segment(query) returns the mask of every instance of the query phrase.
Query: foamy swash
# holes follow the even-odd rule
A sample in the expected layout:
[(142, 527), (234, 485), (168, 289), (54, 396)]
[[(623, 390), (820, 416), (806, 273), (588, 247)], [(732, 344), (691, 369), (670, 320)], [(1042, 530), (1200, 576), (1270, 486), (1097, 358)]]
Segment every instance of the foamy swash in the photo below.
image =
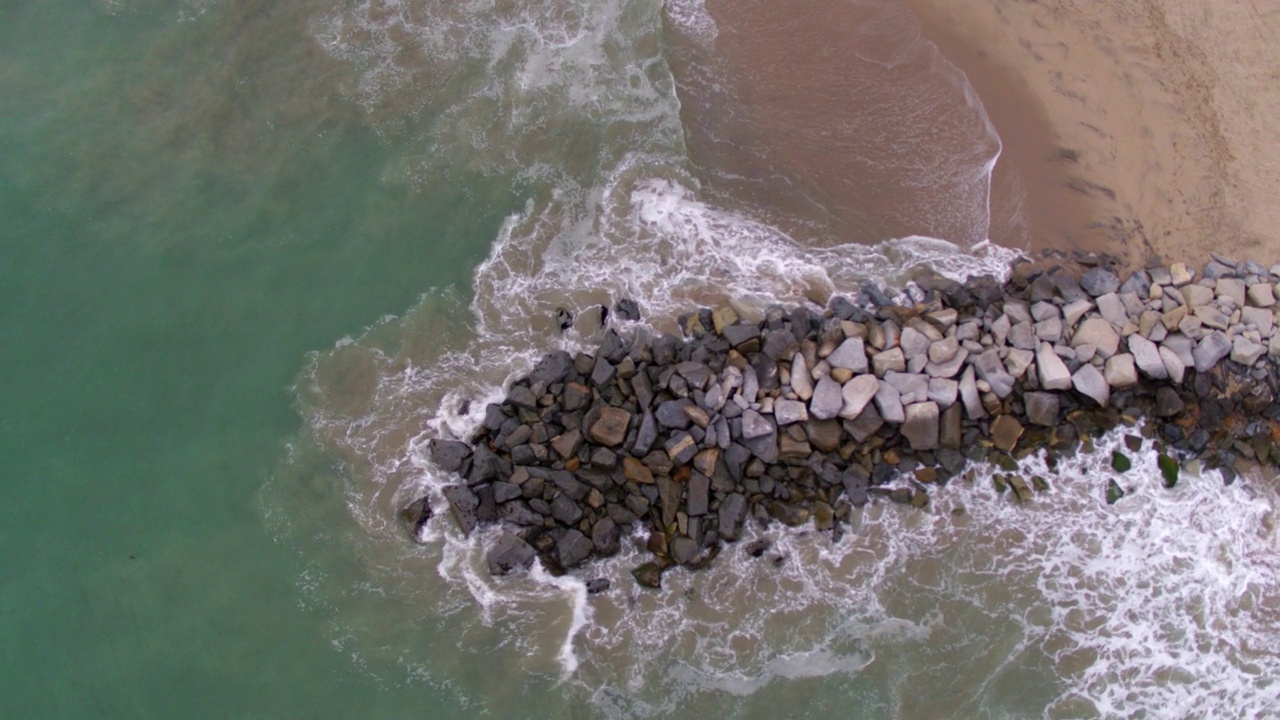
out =
[[(868, 283), (855, 298), (833, 297), (825, 311), (774, 306), (755, 319), (730, 304), (681, 317), (682, 338), (636, 329), (626, 337), (609, 327), (597, 354), (554, 352), (511, 386), (503, 403), (488, 406), (483, 425), (468, 442), (438, 439), (430, 443), (435, 463), (463, 480), (443, 490), (455, 522), (468, 534), (479, 524), (500, 523), (507, 529), (487, 553), (490, 573), (503, 574), (530, 567), (536, 557), (553, 573), (565, 572), (595, 557), (615, 555), (636, 524), (642, 525), (654, 560), (633, 569), (637, 583), (660, 588), (662, 573), (677, 565), (696, 570), (713, 562), (724, 542), (736, 541), (747, 522), (805, 525), (840, 535), (852, 509), (881, 498), (921, 507), (971, 460), (989, 462), (1009, 472), (994, 476), (996, 487), (1026, 501), (1046, 481), (1019, 475), (1016, 461), (1044, 448), (1049, 467), (1102, 432), (1146, 417), (1155, 443), (1131, 436), (1128, 451), (1154, 454), (1167, 487), (1177, 484), (1181, 460), (1193, 455), (1232, 477), (1238, 460), (1272, 461), (1280, 334), (1275, 334), (1275, 274), (1254, 262), (1212, 261), (1198, 280), (1183, 264), (1139, 270), (1124, 281), (1095, 257), (1041, 271), (1023, 265), (1003, 286), (986, 277), (963, 284), (929, 273), (908, 286), (906, 304), (898, 304)], [(401, 513), (415, 537), (433, 512), (424, 497)], [(636, 304), (623, 300), (615, 304), (614, 317), (638, 320)], [(1097, 489), (1113, 504), (1125, 494), (1114, 478)], [(1133, 461), (1117, 450), (1112, 467), (1123, 474)], [(599, 324), (609, 316), (602, 307), (579, 325)], [(609, 588), (609, 577), (588, 582), (591, 592)]]

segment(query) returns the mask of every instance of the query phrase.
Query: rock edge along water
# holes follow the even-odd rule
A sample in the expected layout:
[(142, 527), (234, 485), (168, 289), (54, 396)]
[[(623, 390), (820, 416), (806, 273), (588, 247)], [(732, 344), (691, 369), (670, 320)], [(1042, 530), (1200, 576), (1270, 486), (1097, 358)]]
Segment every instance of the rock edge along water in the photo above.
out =
[[(550, 353), (527, 375), (513, 382), (503, 403), (487, 406), (484, 423), (468, 441), (437, 439), (429, 443), (434, 462), (459, 480), (442, 492), (461, 531), (499, 522), (505, 530), (487, 555), (492, 574), (528, 569), (536, 556), (554, 574), (571, 570), (596, 557), (613, 555), (639, 523), (655, 559), (632, 572), (640, 584), (657, 588), (666, 568), (704, 568), (750, 521), (798, 526), (810, 522), (838, 538), (853, 509), (880, 498), (924, 508), (932, 491), (964, 472), (968, 461), (988, 461), (1006, 472), (995, 476), (996, 487), (1024, 502), (1046, 481), (1017, 475), (1017, 459), (1044, 449), (1050, 462), (1090, 444), (1090, 437), (1145, 416), (1167, 487), (1177, 482), (1177, 459), (1195, 455), (1233, 480), (1237, 462), (1278, 460), (1280, 332), (1275, 331), (1280, 268), (1216, 258), (1198, 274), (1181, 263), (1135, 271), (1122, 281), (1110, 259), (1082, 256), (1065, 262), (1019, 265), (1004, 285), (987, 276), (961, 284), (927, 272), (908, 285), (899, 304), (869, 282), (853, 297), (834, 296), (825, 308), (771, 306), (757, 319), (745, 319), (730, 305), (680, 317), (681, 336), (653, 335), (643, 326), (608, 327), (597, 353)], [(414, 538), (432, 513), (425, 497), (401, 513)], [(623, 299), (615, 307), (614, 318), (638, 319), (635, 303)], [(1123, 495), (1116, 482), (1096, 481), (1109, 503)], [(1129, 450), (1143, 451), (1144, 438), (1130, 436)], [(592, 592), (608, 588), (607, 577), (590, 582)], [(589, 321), (597, 325), (610, 314), (600, 307)]]

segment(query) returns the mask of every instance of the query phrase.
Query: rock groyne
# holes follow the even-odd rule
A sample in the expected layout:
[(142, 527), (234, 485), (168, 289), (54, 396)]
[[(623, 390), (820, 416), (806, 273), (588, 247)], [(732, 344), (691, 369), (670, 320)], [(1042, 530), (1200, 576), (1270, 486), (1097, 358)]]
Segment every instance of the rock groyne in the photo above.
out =
[[(1280, 333), (1275, 330), (1280, 269), (1217, 258), (1199, 272), (1178, 263), (1118, 275), (1105, 258), (1084, 257), (1017, 266), (1004, 284), (988, 277), (961, 284), (927, 272), (909, 285), (896, 302), (872, 284), (820, 306), (770, 307), (759, 318), (729, 304), (680, 317), (681, 335), (652, 334), (642, 325), (624, 322), (607, 328), (596, 353), (553, 352), (511, 385), (503, 403), (488, 405), (482, 426), (467, 441), (438, 439), (429, 444), (434, 462), (457, 480), (442, 491), (454, 521), (468, 534), (479, 525), (500, 523), (505, 530), (487, 554), (490, 572), (502, 574), (529, 567), (537, 556), (554, 573), (615, 553), (639, 524), (654, 559), (633, 571), (640, 584), (657, 587), (666, 568), (705, 566), (751, 522), (805, 525), (839, 535), (854, 509), (880, 499), (919, 507), (974, 461), (994, 464), (996, 487), (1019, 501), (1030, 500), (1046, 481), (1018, 473), (1017, 459), (1044, 450), (1051, 467), (1057, 457), (1086, 449), (1096, 434), (1145, 419), (1148, 438), (1128, 437), (1131, 452), (1155, 452), (1167, 487), (1178, 481), (1180, 463), (1194, 458), (1232, 479), (1240, 461), (1272, 463), (1275, 451)], [(401, 513), (413, 534), (433, 514), (425, 497)], [(1099, 497), (1114, 503), (1125, 491), (1113, 478), (1079, 478), (1098, 485)], [(639, 319), (634, 303), (619, 301), (614, 318)], [(1116, 455), (1115, 470), (1127, 469), (1128, 457)]]

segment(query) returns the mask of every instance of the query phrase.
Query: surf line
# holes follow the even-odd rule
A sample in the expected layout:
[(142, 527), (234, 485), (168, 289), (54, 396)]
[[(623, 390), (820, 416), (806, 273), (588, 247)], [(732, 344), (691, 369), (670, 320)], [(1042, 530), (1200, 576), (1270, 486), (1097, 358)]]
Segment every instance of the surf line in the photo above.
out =
[[(455, 481), (439, 493), (464, 535), (481, 525), (502, 525), (485, 558), (493, 575), (527, 571), (537, 558), (551, 575), (590, 571), (590, 559), (611, 556), (639, 529), (653, 558), (630, 571), (639, 585), (660, 589), (665, 571), (704, 568), (741, 535), (745, 522), (815, 527), (838, 540), (855, 509), (882, 500), (922, 509), (956, 477), (975, 474), (972, 463), (990, 463), (997, 491), (1029, 503), (1048, 481), (1020, 474), (1018, 460), (1043, 451), (1048, 465), (1092, 447), (1092, 438), (1123, 425), (1144, 429), (1125, 438), (1128, 453), (1155, 453), (1164, 486), (1174, 488), (1185, 463), (1202, 463), (1232, 482), (1244, 464), (1280, 461), (1280, 331), (1276, 330), (1280, 268), (1218, 257), (1199, 270), (1177, 263), (1121, 274), (1113, 257), (1053, 252), (1016, 266), (1005, 283), (986, 275), (960, 283), (924, 269), (894, 296), (868, 280), (854, 293), (816, 304), (758, 310), (733, 302), (678, 317), (680, 335), (651, 333), (630, 299), (560, 320), (600, 340), (596, 353), (552, 352), (510, 386), (503, 402), (487, 405), (483, 424), (467, 439), (432, 439), (430, 459)], [(1133, 460), (1117, 450), (1110, 461), (1117, 475), (1098, 483), (1098, 499), (1114, 505), (1127, 492), (1120, 482)], [(431, 495), (404, 507), (400, 517), (415, 540), (435, 514)], [(594, 576), (585, 583), (589, 594), (608, 590), (614, 579)], [(758, 558), (767, 548), (746, 548)]]

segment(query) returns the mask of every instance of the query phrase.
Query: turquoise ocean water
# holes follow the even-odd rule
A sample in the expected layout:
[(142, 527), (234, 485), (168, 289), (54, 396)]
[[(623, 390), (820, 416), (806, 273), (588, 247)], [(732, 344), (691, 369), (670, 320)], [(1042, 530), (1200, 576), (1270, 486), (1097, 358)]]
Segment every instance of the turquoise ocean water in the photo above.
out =
[[(960, 74), (911, 34), (901, 3), (871, 3), (865, 26), (877, 29), (865, 82), (903, 82), (874, 68), (918, 66), (917, 81), (893, 96), (901, 111), (843, 118), (901, 131), (902, 154), (929, 134), (928, 118), (950, 116), (949, 153), (921, 153), (903, 166), (863, 167), (906, 189), (890, 218), (867, 219), (884, 200), (826, 211), (785, 155), (726, 160), (726, 147), (769, 145), (739, 79), (717, 64), (718, 2), (331, 2), (56, 0), (0, 3), (0, 449), (7, 492), (0, 509), (0, 718), (659, 717), (710, 711), (729, 717), (964, 717), (1264, 715), (1277, 696), (1275, 496), (1265, 481), (1223, 489), (1216, 475), (1160, 495), (1155, 467), (1139, 462), (1129, 505), (1111, 509), (1099, 500), (1103, 465), (1088, 457), (1051, 478), (1054, 490), (1033, 508), (1013, 508), (985, 484), (956, 488), (925, 514), (872, 507), (840, 546), (810, 534), (774, 538), (790, 559), (779, 571), (730, 556), (706, 574), (672, 576), (665, 594), (638, 594), (625, 577), (634, 552), (593, 570), (618, 579), (614, 592), (588, 602), (577, 578), (491, 579), (480, 571), (486, 537), (465, 539), (442, 517), (415, 546), (393, 521), (398, 506), (445, 483), (419, 450), (428, 437), (464, 433), (507, 378), (549, 347), (585, 347), (593, 338), (554, 333), (552, 311), (631, 296), (662, 330), (675, 310), (732, 296), (754, 307), (853, 286), (865, 276), (893, 283), (919, 261), (955, 275), (1002, 270), (1014, 254), (988, 244), (990, 176), (1000, 141)], [(963, 228), (941, 241), (919, 236), (929, 228)]]

